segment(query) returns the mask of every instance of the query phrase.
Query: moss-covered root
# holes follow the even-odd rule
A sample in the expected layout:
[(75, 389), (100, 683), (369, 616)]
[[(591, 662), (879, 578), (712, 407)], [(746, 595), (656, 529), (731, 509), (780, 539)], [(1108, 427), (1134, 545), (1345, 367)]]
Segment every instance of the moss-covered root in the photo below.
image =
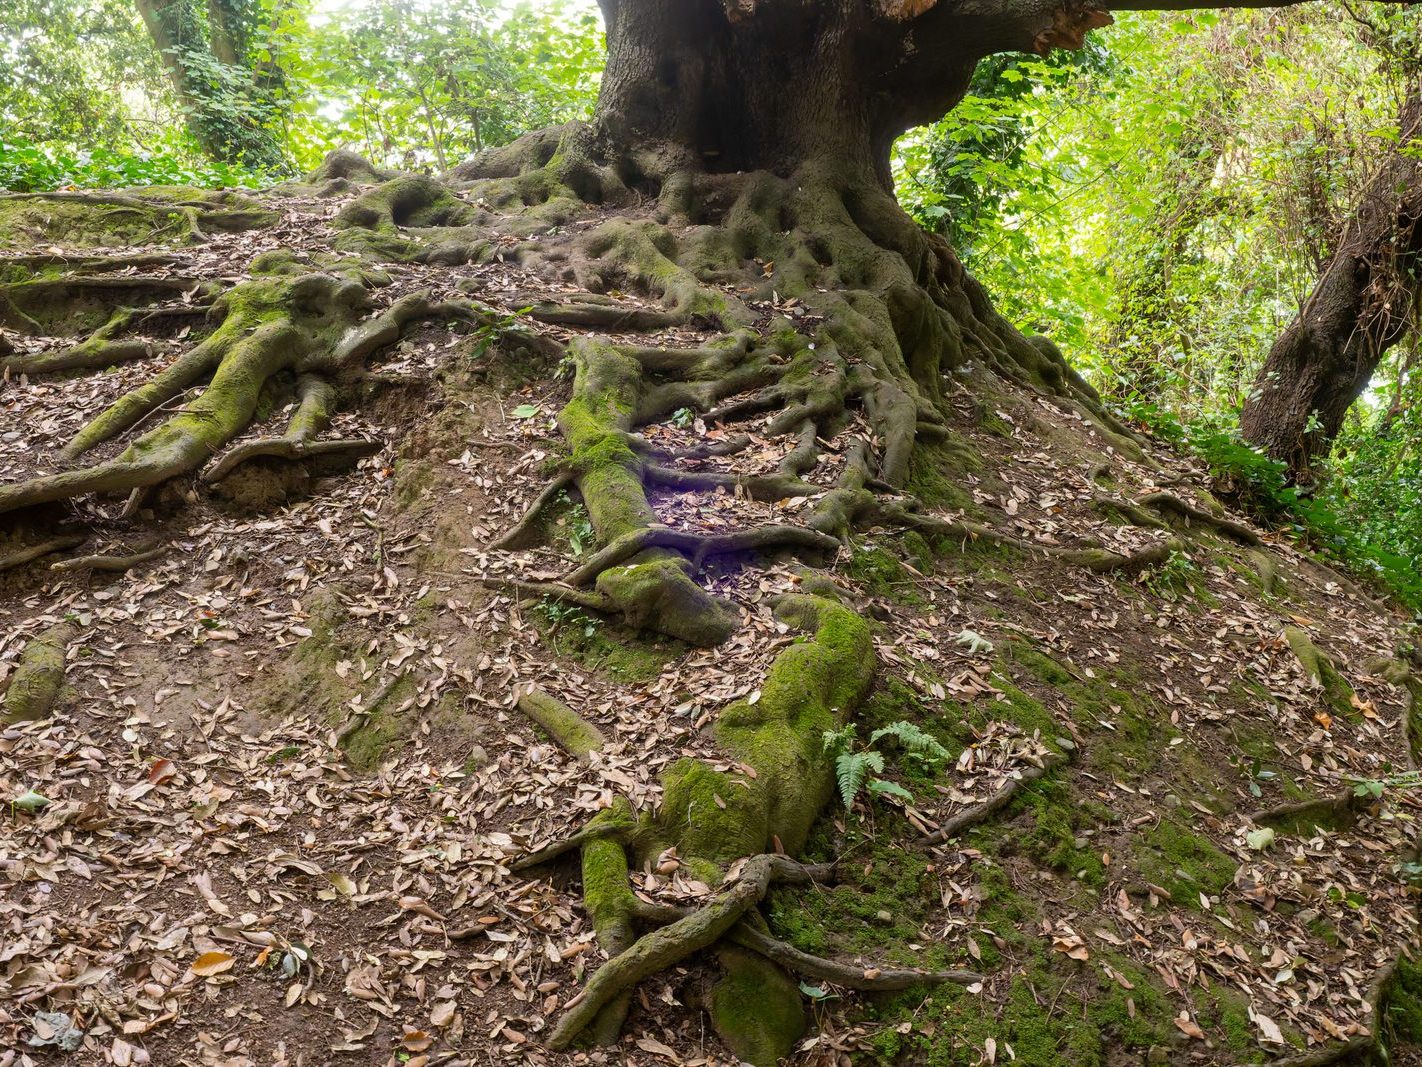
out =
[(715, 741), (730, 760), (749, 771), (719, 771), (701, 760), (681, 760), (664, 775), (665, 798), (656, 816), (658, 837), (677, 846), (680, 855), (719, 865), (776, 846), (793, 855), (803, 846), (818, 814), (830, 798), (834, 783), (832, 761), (825, 755), (822, 736), (852, 716), (872, 684), (876, 660), (869, 626), (859, 615), (840, 604), (821, 597), (801, 594), (785, 597), (776, 605), (779, 618), (814, 635), (812, 640), (791, 646), (775, 658), (756, 702), (740, 701), (723, 710), (714, 729)]
[(607, 742), (599, 729), (580, 716), (572, 709), (546, 692), (535, 687), (529, 687), (518, 692), (517, 706), (526, 716), (545, 730), (555, 743), (575, 759), (587, 762), (593, 753), (601, 751)]
[(761, 901), (775, 882), (804, 883), (812, 879), (814, 871), (782, 855), (762, 854), (749, 858), (727, 877), (727, 886), (704, 906), (674, 922), (642, 937), (597, 970), (582, 991), (570, 1003), (551, 1033), (547, 1044), (554, 1049), (566, 1048), (583, 1033), (603, 1009), (646, 979), (715, 944)]
[[(465, 309), (430, 301), (426, 294), (412, 294), (371, 320), (361, 321), (370, 303), (361, 281), (321, 273), (294, 278), (259, 278), (237, 287), (224, 297), (225, 319), (212, 335), (144, 385), (124, 395), (79, 432), (60, 455), (69, 460), (125, 432), (210, 376), (203, 392), (160, 425), (133, 441), (115, 460), (0, 487), (0, 513), (88, 494), (140, 490), (199, 469), (250, 424), (268, 382), (281, 371), (337, 381), (357, 368), (371, 352), (399, 336), (402, 326), (411, 319)], [(283, 444), (289, 454), (311, 449), (305, 438), (323, 424), (330, 393), (309, 384), (291, 430), (296, 436)]]
[(77, 635), (78, 629), (73, 623), (65, 622), (51, 627), (30, 641), (24, 652), (0, 706), (0, 723), (43, 720), (51, 714), (62, 690), (66, 672), (66, 659), (68, 648)]
[(1290, 625), (1285, 627), (1283, 635), (1285, 640), (1307, 675), (1321, 688), (1323, 698), (1335, 714), (1349, 716), (1357, 714), (1354, 705), (1355, 694), (1351, 685), (1337, 669), (1332, 659), (1318, 647), (1304, 630), (1297, 626)]
[[(645, 494), (643, 460), (628, 444), (642, 392), (642, 370), (637, 360), (611, 345), (584, 338), (570, 348), (576, 368), (573, 396), (559, 415), (559, 423), (571, 449), (569, 469), (601, 542), (608, 544), (656, 525), (656, 516)], [(596, 586), (610, 610), (620, 613), (632, 627), (658, 632), (702, 646), (715, 646), (728, 638), (740, 620), (732, 606), (708, 594), (691, 579), (687, 557), (669, 549), (651, 548), (598, 575)]]
[(718, 1034), (738, 1059), (755, 1067), (776, 1065), (790, 1053), (806, 1030), (806, 1015), (803, 997), (797, 984), (784, 970), (762, 956), (734, 946), (722, 946), (716, 954), (721, 973), (712, 986), (706, 1007)]

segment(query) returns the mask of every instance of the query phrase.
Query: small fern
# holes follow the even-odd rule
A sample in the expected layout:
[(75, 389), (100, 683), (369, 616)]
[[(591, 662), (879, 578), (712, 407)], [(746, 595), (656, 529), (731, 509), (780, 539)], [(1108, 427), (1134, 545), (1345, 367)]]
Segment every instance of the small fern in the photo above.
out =
[(849, 724), (836, 731), (825, 731), (823, 735), (823, 750), (834, 755), (837, 786), (846, 810), (852, 810), (855, 801), (864, 792), (876, 797), (892, 797), (904, 802), (912, 802), (913, 795), (899, 784), (881, 777), (885, 770), (885, 756), (876, 746), (883, 738), (893, 738), (909, 757), (930, 763), (946, 761), (951, 755), (937, 740), (912, 723), (900, 720), (874, 732), (864, 747), (856, 748), (857, 736), (855, 725)]

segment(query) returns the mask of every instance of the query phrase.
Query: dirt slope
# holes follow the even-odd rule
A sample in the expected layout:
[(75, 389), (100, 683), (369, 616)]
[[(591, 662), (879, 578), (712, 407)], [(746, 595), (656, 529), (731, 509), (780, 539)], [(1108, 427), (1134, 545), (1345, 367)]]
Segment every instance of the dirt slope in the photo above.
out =
[[(717, 758), (703, 730), (731, 700), (755, 696), (774, 655), (797, 640), (765, 605), (806, 580), (793, 560), (712, 569), (710, 587), (740, 608), (740, 630), (716, 650), (646, 639), (577, 608), (511, 594), (507, 581), (552, 581), (593, 548), (586, 512), (570, 497), (553, 502), (539, 548), (498, 552), (488, 546), (523, 515), (563, 447), (551, 419), (570, 395), (566, 377), (497, 330), (423, 326), (381, 354), (336, 435), (380, 442), (376, 454), (329, 468), (274, 462), (212, 488), (184, 478), (127, 518), (102, 498), (4, 520), (0, 556), (37, 544), (58, 525), (82, 525), (90, 539), (68, 555), (162, 549), (127, 573), (52, 569), (57, 553), (0, 573), (0, 679), (13, 675), (30, 640), (67, 618), (75, 627), (64, 690), (51, 719), (0, 726), (0, 796), (39, 792), (49, 804), (6, 811), (0, 836), (0, 1064), (733, 1063), (701, 1021), (707, 964), (675, 968), (641, 985), (622, 1046), (551, 1054), (539, 1042), (600, 957), (571, 866), (515, 875), (509, 864), (623, 796), (642, 807), (656, 801), (660, 771), (686, 753)], [(1276, 1058), (1372, 1032), (1374, 983), (1417, 938), (1414, 794), (1390, 785), (1353, 803), (1354, 780), (1386, 781), (1410, 768), (1404, 615), (1275, 535), (1221, 522), (1199, 471), (1155, 445), (1128, 456), (1075, 410), (977, 369), (957, 383), (955, 421), (934, 462), (918, 461), (909, 485), (939, 516), (968, 519), (1036, 546), (1172, 547), (1140, 574), (1102, 573), (1033, 551), (876, 529), (839, 553), (832, 575), (873, 618), (880, 662), (866, 727), (912, 721), (939, 740), (949, 758), (925, 761), (882, 739), (883, 777), (908, 790), (826, 813), (805, 858), (839, 861), (837, 885), (774, 890), (767, 909), (771, 933), (803, 950), (874, 970), (890, 963), (980, 971), (982, 982), (864, 997), (806, 978), (817, 1026), (793, 1058), (800, 1063), (1042, 1064), (1243, 1063)], [(94, 409), (167, 362), (203, 319), (178, 316), (147, 329), (155, 354), (96, 376), (13, 378), (0, 385), (0, 482), (55, 470), (52, 453)], [(269, 196), (275, 225), (168, 247), (143, 277), (234, 278), (264, 251), (322, 254), (341, 198)], [(686, 412), (645, 433), (670, 451), (751, 435), (734, 457), (677, 460), (685, 471), (770, 473), (797, 444), (756, 416), (710, 426)], [(422, 288), (516, 313), (544, 280), (496, 260), (477, 267), (390, 266), (379, 306)], [(813, 500), (771, 503), (662, 487), (651, 498), (662, 523), (712, 533), (748, 517), (794, 524)], [(573, 760), (514, 707), (516, 691), (532, 682), (580, 710), (609, 741), (588, 763)], [(713, 891), (674, 858), (633, 875), (644, 900), (689, 905)], [(1199, 510), (1191, 522), (1166, 507), (1144, 526), (1127, 503), (1164, 490)], [(805, 478), (830, 489), (853, 425)], [(281, 432), (291, 400), (275, 396), (250, 436)], [(33, 1044), (64, 1039), (63, 1023), (83, 1031), (73, 1053)], [(528, 322), (510, 328), (565, 341), (573, 330)], [(657, 335), (669, 347), (705, 341), (694, 328)], [(13, 341), (23, 352), (60, 344), (42, 335)], [(80, 255), (57, 235), (44, 254)], [(973, 826), (936, 833), (965, 812)], [(62, 331), (62, 305), (40, 324)]]

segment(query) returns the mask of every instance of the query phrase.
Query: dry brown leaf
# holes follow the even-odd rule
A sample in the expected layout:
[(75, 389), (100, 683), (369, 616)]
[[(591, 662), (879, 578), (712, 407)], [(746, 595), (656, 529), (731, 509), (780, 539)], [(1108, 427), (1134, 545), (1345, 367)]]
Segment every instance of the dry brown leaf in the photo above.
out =
[(210, 977), (231, 970), (235, 964), (234, 956), (222, 951), (209, 951), (199, 956), (192, 964), (190, 969), (201, 977)]

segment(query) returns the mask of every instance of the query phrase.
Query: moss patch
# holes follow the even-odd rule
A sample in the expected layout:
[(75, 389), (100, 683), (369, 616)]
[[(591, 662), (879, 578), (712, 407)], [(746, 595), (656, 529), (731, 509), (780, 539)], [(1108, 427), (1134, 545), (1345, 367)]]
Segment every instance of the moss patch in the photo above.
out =
[(1144, 833), (1134, 851), (1137, 865), (1147, 881), (1167, 890), (1178, 906), (1199, 909), (1199, 894), (1215, 897), (1231, 884), (1238, 866), (1235, 860), (1216, 848), (1205, 835), (1191, 831), (1180, 819), (1166, 816), (1158, 825)]

